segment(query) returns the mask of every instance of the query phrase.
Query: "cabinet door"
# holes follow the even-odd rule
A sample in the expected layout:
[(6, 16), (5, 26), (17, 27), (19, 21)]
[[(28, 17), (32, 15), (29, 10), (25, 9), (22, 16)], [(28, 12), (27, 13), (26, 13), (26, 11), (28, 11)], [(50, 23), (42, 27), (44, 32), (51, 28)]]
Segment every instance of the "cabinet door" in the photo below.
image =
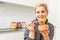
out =
[(4, 33), (0, 33), (0, 40), (24, 40), (24, 31), (19, 31), (17, 32), (12, 32)]
[(48, 0), (13, 0), (15, 1), (9, 0), (0, 0), (0, 1), (5, 2), (7, 2), (17, 4), (29, 6), (34, 7), (34, 5), (40, 2), (48, 2)]

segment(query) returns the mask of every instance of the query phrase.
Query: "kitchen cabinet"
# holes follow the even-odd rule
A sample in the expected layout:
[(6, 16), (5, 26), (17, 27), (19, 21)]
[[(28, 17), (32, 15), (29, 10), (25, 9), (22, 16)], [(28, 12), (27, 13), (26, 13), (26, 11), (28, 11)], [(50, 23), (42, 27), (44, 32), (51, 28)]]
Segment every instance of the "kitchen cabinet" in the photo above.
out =
[(20, 30), (20, 31), (11, 32), (7, 32), (1, 33), (0, 31), (0, 40), (24, 40), (24, 31)]
[(48, 0), (0, 0), (0, 1), (5, 2), (16, 4), (28, 6), (34, 7), (35, 4), (43, 1), (43, 2), (47, 2), (48, 4)]

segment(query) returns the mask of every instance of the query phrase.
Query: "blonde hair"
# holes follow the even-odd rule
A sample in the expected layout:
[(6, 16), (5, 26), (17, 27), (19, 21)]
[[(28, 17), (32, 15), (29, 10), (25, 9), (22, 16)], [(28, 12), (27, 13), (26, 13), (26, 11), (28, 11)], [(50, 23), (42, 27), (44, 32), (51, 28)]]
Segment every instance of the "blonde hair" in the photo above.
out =
[(48, 10), (47, 5), (46, 3), (41, 3), (37, 4), (34, 8), (34, 12), (36, 12), (36, 8), (42, 6), (43, 6), (47, 12), (48, 14)]

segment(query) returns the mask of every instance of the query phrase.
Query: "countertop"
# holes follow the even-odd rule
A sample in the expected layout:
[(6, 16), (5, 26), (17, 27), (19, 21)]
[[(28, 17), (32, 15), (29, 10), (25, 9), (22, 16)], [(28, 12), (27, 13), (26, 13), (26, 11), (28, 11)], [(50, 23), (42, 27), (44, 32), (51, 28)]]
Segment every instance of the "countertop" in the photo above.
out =
[(0, 29), (0, 33), (12, 32), (21, 32), (25, 30), (24, 28), (18, 29), (14, 29), (6, 28), (4, 29)]

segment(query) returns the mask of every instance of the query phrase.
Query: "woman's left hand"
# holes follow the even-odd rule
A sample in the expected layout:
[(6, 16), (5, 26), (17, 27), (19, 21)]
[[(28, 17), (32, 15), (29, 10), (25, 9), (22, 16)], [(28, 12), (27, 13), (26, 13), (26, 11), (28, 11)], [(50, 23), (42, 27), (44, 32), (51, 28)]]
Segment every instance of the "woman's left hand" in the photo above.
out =
[(47, 31), (43, 31), (45, 32), (40, 32), (42, 35), (44, 39), (45, 40), (49, 40), (49, 36)]
[(45, 40), (49, 40), (49, 36), (48, 33), (49, 35), (48, 25), (46, 24), (42, 25), (40, 25), (39, 24), (38, 29), (42, 35), (44, 39)]

